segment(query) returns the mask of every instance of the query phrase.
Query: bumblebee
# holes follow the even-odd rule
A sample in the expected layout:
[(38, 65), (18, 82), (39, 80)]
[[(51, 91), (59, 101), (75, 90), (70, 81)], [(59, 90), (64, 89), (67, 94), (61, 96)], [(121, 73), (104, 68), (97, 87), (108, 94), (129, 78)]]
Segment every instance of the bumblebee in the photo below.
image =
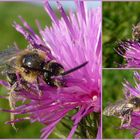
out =
[[(13, 111), (15, 108), (15, 102), (14, 102), (16, 94), (13, 93), (19, 88), (19, 84), (23, 89), (30, 90), (30, 87), (28, 87), (28, 83), (36, 83), (39, 96), (43, 95), (42, 94), (41, 91), (39, 87), (39, 80), (41, 80), (41, 79), (49, 86), (57, 88), (66, 86), (66, 84), (63, 78), (64, 76), (73, 72), (85, 66), (88, 62), (85, 62), (67, 71), (65, 71), (63, 66), (59, 63), (54, 60), (49, 60), (47, 57), (46, 53), (38, 49), (34, 49), (30, 46), (28, 46), (28, 48), (24, 50), (20, 50), (16, 47), (12, 47), (4, 51), (0, 52), (0, 68), (5, 67), (5, 68), (2, 73), (6, 75), (7, 79), (8, 82), (11, 87), (9, 94), (9, 101), (10, 107)], [(11, 120), (14, 120), (14, 115), (11, 115)], [(15, 129), (14, 125), (13, 126)], [(20, 84), (19, 83), (20, 80)]]
[(140, 23), (139, 22), (136, 26), (134, 25), (133, 24), (132, 31), (132, 38), (137, 41), (140, 41)]
[(116, 102), (116, 103), (108, 105), (104, 110), (103, 113), (103, 115), (108, 116), (115, 116), (121, 119), (121, 128), (125, 123), (129, 125), (131, 124), (131, 116), (133, 112), (140, 111), (140, 98), (138, 97), (131, 97), (130, 99), (126, 100), (121, 100)]

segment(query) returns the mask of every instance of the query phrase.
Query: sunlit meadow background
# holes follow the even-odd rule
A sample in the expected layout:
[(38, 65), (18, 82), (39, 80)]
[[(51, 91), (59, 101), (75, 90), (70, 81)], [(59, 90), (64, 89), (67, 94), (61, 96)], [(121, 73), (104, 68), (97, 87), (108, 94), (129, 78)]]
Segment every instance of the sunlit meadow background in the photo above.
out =
[[(134, 70), (103, 70), (103, 104), (103, 109), (110, 103), (114, 103), (118, 100), (122, 100), (124, 97), (123, 91), (123, 87), (122, 83), (126, 80), (133, 84), (134, 85), (135, 85), (134, 83), (133, 74)], [(128, 130), (119, 130), (120, 124), (121, 123), (120, 119), (119, 119), (115, 117), (109, 117), (103, 116), (103, 138), (126, 138), (126, 139), (130, 138), (134, 138), (132, 132)]]
[(103, 12), (103, 67), (117, 67), (117, 63), (121, 64), (125, 62), (123, 60), (114, 50), (117, 46), (117, 41), (124, 40), (122, 39), (127, 39), (132, 37), (132, 32), (131, 34), (132, 29), (132, 25), (136, 25), (139, 21), (140, 23), (140, 2), (124, 2), (120, 1), (122, 2), (103, 2), (102, 6)]

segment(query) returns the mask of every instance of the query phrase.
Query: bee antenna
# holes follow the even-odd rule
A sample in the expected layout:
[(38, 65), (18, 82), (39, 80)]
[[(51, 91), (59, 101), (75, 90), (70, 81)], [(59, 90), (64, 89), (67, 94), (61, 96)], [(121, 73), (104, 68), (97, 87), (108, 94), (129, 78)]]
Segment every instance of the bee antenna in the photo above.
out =
[(73, 72), (85, 66), (88, 62), (87, 60), (86, 62), (85, 62), (80, 65), (69, 70), (62, 73), (61, 75), (63, 75), (63, 76)]

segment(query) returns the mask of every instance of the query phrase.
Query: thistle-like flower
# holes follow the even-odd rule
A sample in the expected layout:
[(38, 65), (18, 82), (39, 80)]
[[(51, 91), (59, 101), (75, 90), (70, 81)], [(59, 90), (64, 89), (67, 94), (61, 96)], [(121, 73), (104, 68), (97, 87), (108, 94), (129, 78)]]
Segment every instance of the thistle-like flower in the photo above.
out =
[[(134, 109), (134, 110), (131, 115), (131, 120), (130, 124), (125, 124), (122, 126), (123, 128), (131, 130), (133, 133), (134, 131), (135, 138), (140, 138), (140, 121), (139, 123), (140, 117), (140, 108), (139, 110), (140, 103), (138, 102), (137, 101), (136, 106), (138, 108)], [(138, 72), (134, 72), (134, 76), (135, 84), (136, 84), (134, 88), (127, 80), (123, 85), (124, 85), (124, 91), (126, 99), (131, 98), (138, 97), (139, 99), (140, 95), (140, 74)]]
[[(42, 81), (39, 85), (42, 94), (40, 96), (36, 91), (32, 90), (32, 84), (30, 84), (30, 91), (25, 89), (18, 91), (14, 91), (16, 95), (16, 100), (24, 99), (24, 103), (19, 106), (15, 106), (15, 109), (10, 111), (11, 113), (16, 114), (27, 114), (28, 117), (21, 119), (16, 119), (9, 123), (15, 123), (24, 119), (28, 119), (32, 122), (39, 122), (47, 126), (42, 130), (42, 138), (47, 138), (54, 129), (57, 124), (72, 110), (74, 110), (77, 112), (70, 118), (73, 122), (73, 126), (67, 138), (71, 138), (76, 130), (77, 127), (81, 120), (88, 115), (95, 112), (100, 114), (101, 108), (101, 47), (101, 7), (91, 9), (87, 9), (84, 1), (76, 1), (76, 12), (69, 11), (69, 16), (67, 16), (63, 8), (59, 2), (57, 2), (58, 7), (61, 17), (59, 20), (47, 0), (44, 4), (45, 9), (49, 15), (52, 20), (52, 26), (42, 29), (38, 21), (37, 22), (41, 37), (37, 35), (24, 19), (20, 17), (23, 26), (16, 23), (14, 23), (15, 29), (23, 35), (28, 42), (33, 48), (41, 50), (46, 53), (46, 58), (50, 60), (55, 60), (63, 66), (66, 71), (87, 61), (89, 63), (80, 69), (69, 74), (64, 76), (64, 80), (67, 86), (56, 88), (48, 85)], [(100, 138), (100, 131), (101, 126), (100, 121), (98, 127), (98, 132), (97, 137)], [(9, 88), (8, 83), (1, 81), (1, 84)], [(27, 99), (28, 103), (25, 102)]]
[(121, 41), (119, 44), (119, 49), (118, 47), (117, 51), (125, 60), (125, 65), (124, 63), (123, 67), (132, 68), (139, 68), (140, 66), (140, 42), (136, 40), (134, 40), (130, 39), (132, 40)]
[(124, 57), (125, 61), (125, 65), (124, 63), (123, 67), (132, 68), (139, 68), (140, 66), (140, 58), (139, 56), (140, 52), (139, 47), (140, 49), (140, 23), (138, 23), (135, 27), (133, 24), (132, 31), (132, 39), (129, 39), (119, 42), (119, 46), (118, 50), (117, 50), (119, 54), (123, 57)]

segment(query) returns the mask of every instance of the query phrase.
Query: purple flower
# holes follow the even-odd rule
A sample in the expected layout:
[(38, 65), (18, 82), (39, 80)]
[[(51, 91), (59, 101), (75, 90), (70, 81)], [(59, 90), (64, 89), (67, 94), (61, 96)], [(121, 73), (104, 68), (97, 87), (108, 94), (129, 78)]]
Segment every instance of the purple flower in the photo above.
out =
[(127, 41), (122, 41), (119, 43), (119, 47), (117, 51), (125, 60), (125, 65), (124, 63), (123, 67), (132, 68), (139, 68), (140, 66), (140, 42), (135, 40), (125, 40)]
[[(10, 112), (17, 114), (28, 114), (29, 118), (17, 119), (12, 122), (17, 122), (26, 119), (30, 119), (31, 122), (39, 122), (47, 126), (42, 130), (42, 134), (41, 138), (47, 138), (54, 129), (57, 124), (64, 118), (69, 111), (74, 110), (78, 111), (70, 118), (73, 122), (73, 126), (68, 136), (68, 139), (72, 137), (77, 127), (79, 122), (86, 116), (94, 112), (100, 113), (101, 109), (101, 53), (101, 7), (90, 9), (86, 8), (85, 2), (75, 0), (76, 8), (76, 12), (69, 11), (69, 16), (67, 16), (63, 8), (59, 2), (57, 2), (58, 8), (61, 15), (61, 19), (58, 19), (55, 13), (47, 1), (46, 1), (44, 5), (45, 9), (49, 15), (52, 20), (52, 26), (41, 29), (39, 22), (37, 21), (41, 37), (34, 32), (32, 28), (28, 25), (24, 19), (20, 17), (20, 18), (24, 26), (14, 23), (15, 29), (23, 35), (30, 45), (37, 49), (44, 51), (47, 59), (55, 59), (58, 63), (62, 64), (66, 71), (84, 62), (88, 61), (88, 64), (80, 69), (64, 77), (67, 87), (55, 88), (49, 86), (42, 81), (40, 84), (40, 88), (43, 94), (40, 97), (37, 92), (33, 93), (25, 90), (17, 93), (17, 97), (24, 98), (24, 101), (31, 101), (28, 103), (24, 103), (21, 105), (16, 107), (16, 109)], [(100, 138), (101, 127), (99, 125), (98, 133), (97, 137)], [(1, 81), (1, 84), (7, 85), (5, 82)], [(30, 86), (32, 90), (32, 85), (30, 85)]]
[[(138, 72), (134, 72), (134, 76), (135, 86), (134, 88), (127, 80), (123, 85), (124, 85), (124, 91), (126, 99), (129, 98), (135, 97), (139, 97), (140, 95), (140, 74)], [(135, 138), (140, 138), (140, 111), (139, 109), (134, 111), (133, 111), (131, 115), (131, 123), (129, 124), (125, 124), (122, 126), (123, 128), (131, 130), (133, 133), (134, 131)]]

